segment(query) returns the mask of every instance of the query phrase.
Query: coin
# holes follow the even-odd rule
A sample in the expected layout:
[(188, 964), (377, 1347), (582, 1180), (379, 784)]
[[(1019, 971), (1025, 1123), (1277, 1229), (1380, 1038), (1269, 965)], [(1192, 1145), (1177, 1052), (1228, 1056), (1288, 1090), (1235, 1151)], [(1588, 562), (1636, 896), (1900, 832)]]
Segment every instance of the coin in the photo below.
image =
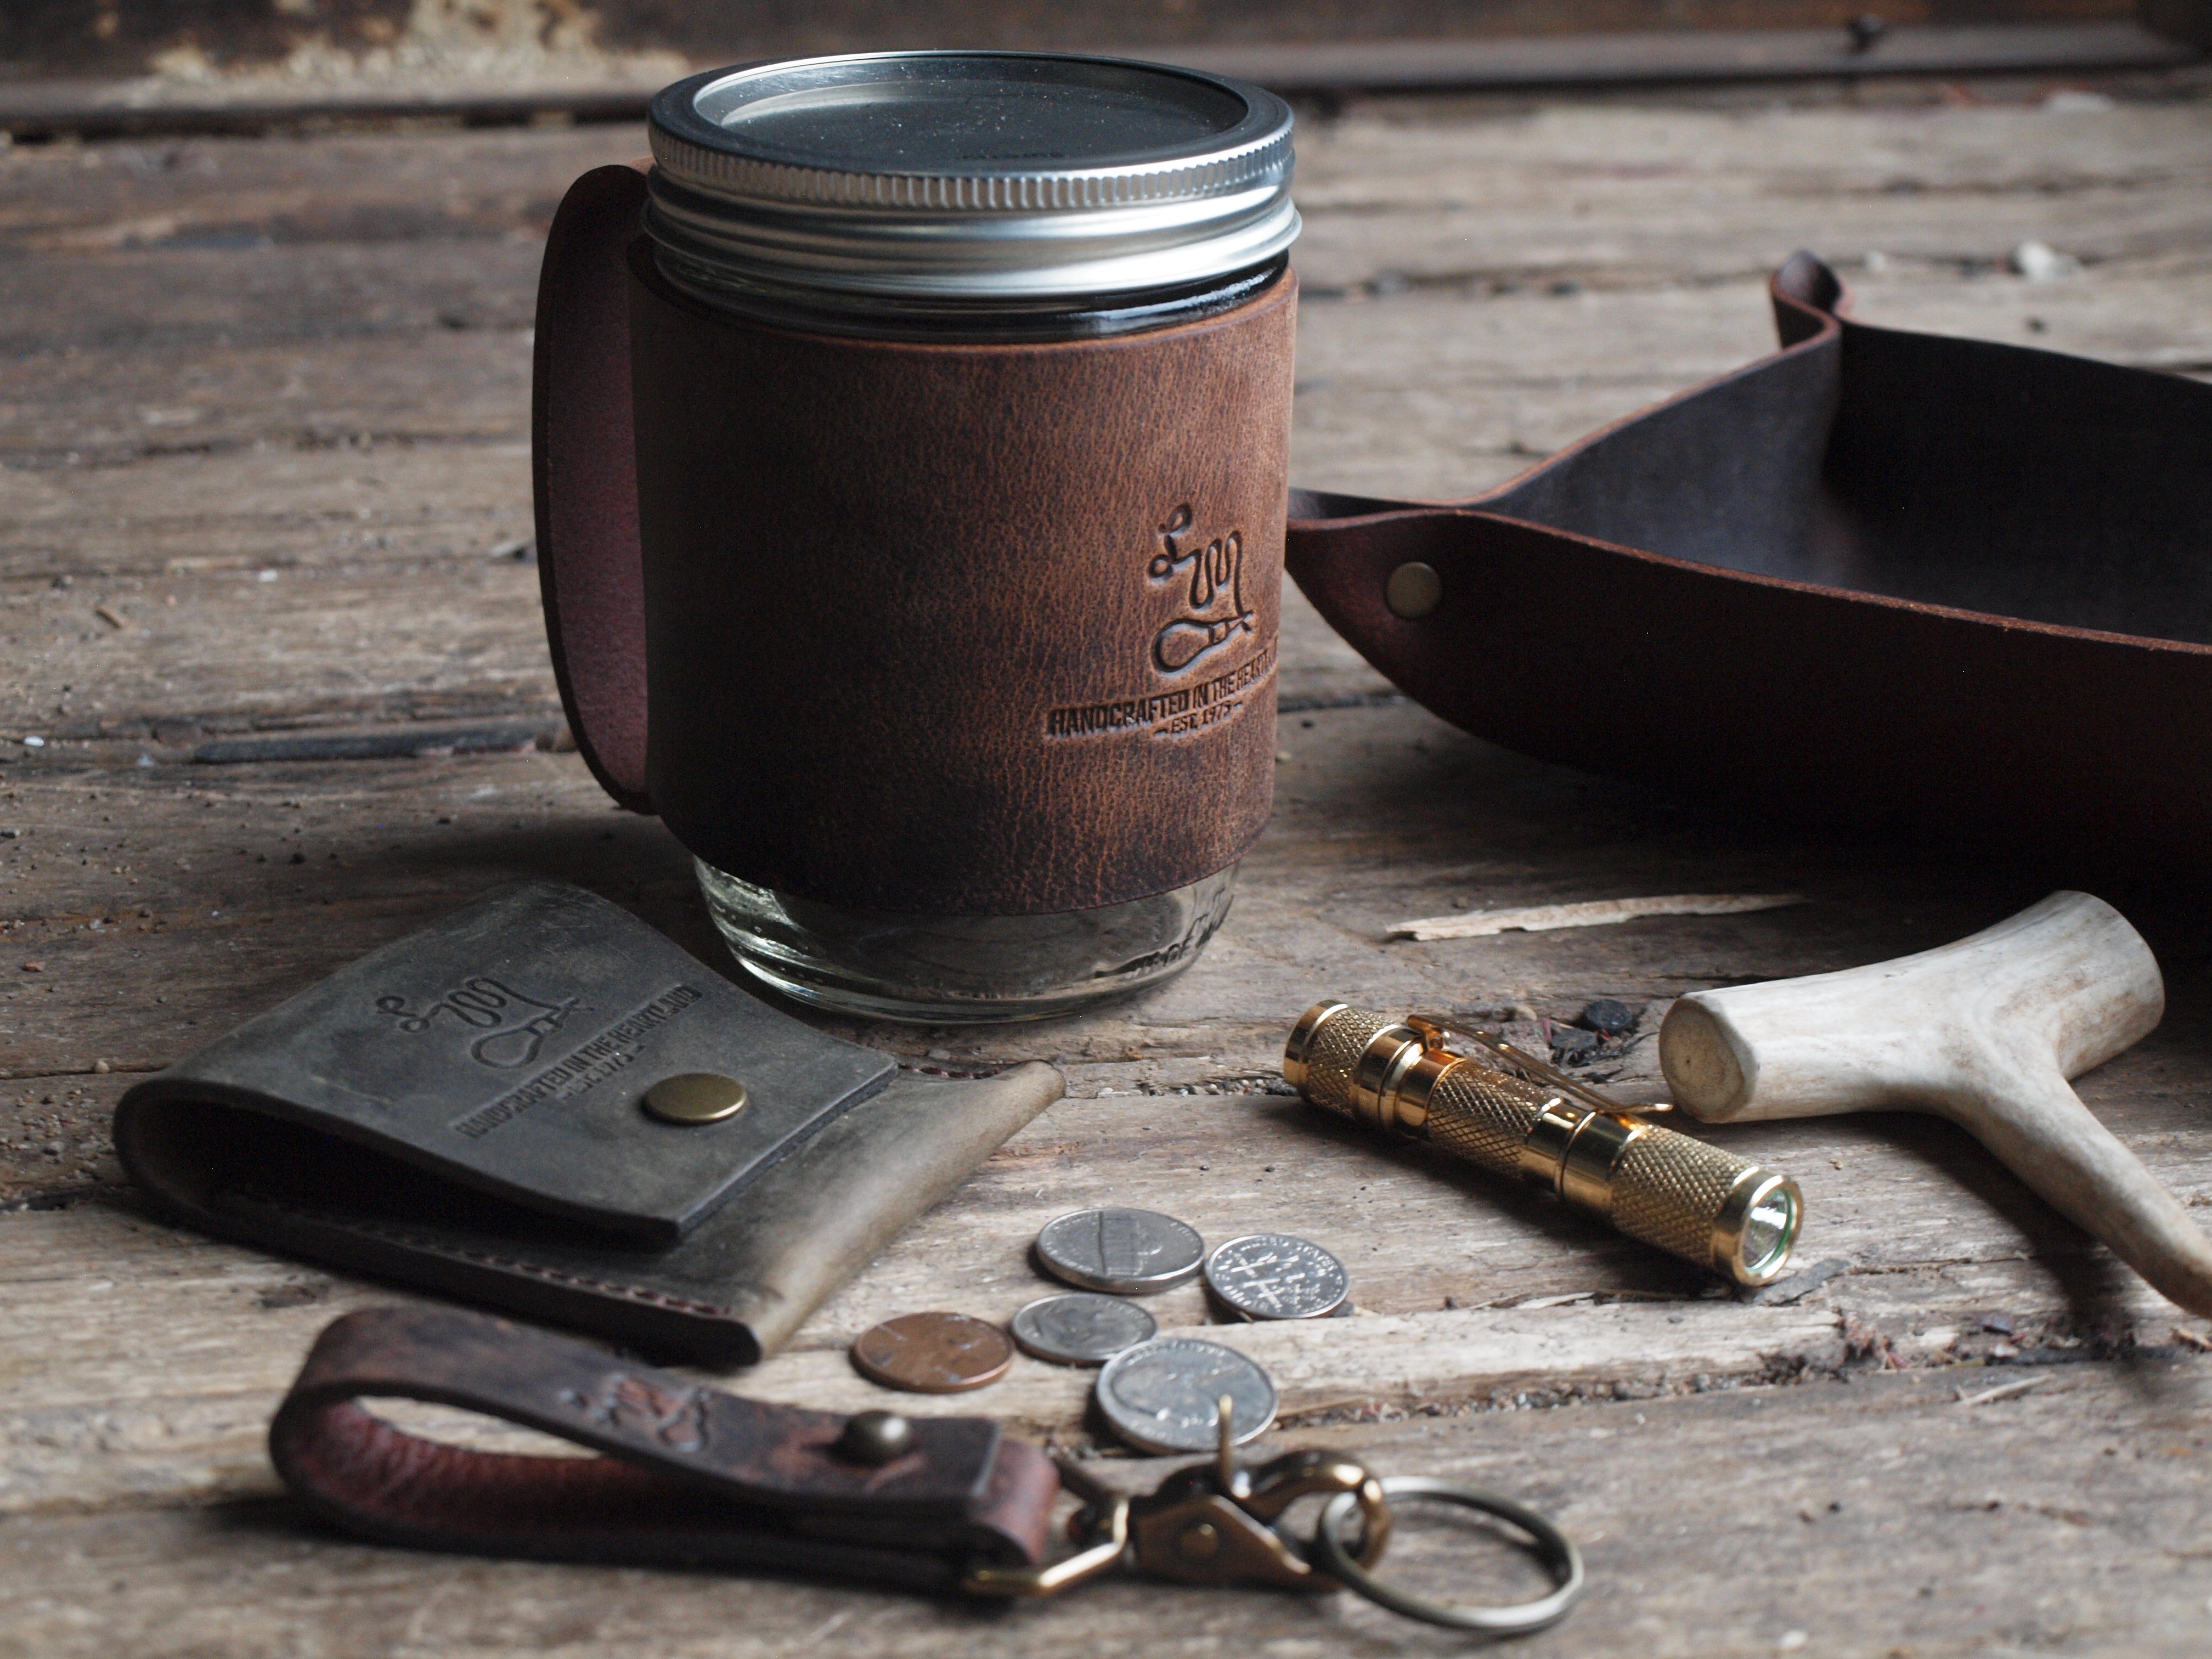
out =
[(1259, 1437), (1274, 1419), (1277, 1394), (1267, 1373), (1255, 1362), (1221, 1345), (1188, 1338), (1166, 1338), (1128, 1348), (1107, 1363), (1095, 1386), (1095, 1397), (1109, 1425), (1130, 1444), (1157, 1454), (1212, 1450), (1218, 1441), (1217, 1401), (1225, 1393), (1232, 1401), (1234, 1443), (1242, 1444)]
[(1136, 1304), (1115, 1297), (1078, 1291), (1048, 1297), (1029, 1304), (1017, 1313), (1009, 1326), (1014, 1341), (1026, 1352), (1040, 1358), (1064, 1364), (1092, 1365), (1102, 1364), (1125, 1349), (1153, 1339), (1158, 1328), (1152, 1316)]
[(1281, 1234), (1253, 1234), (1228, 1241), (1217, 1248), (1206, 1260), (1204, 1271), (1208, 1288), (1230, 1309), (1250, 1320), (1309, 1319), (1330, 1316), (1342, 1306), (1350, 1290), (1347, 1272), (1334, 1255), (1306, 1240)]
[(1205, 1255), (1204, 1241), (1195, 1231), (1173, 1218), (1146, 1211), (1111, 1207), (1078, 1212), (1055, 1218), (1041, 1231), (1035, 1245), (1041, 1263), (1054, 1276), (1085, 1290), (1125, 1295), (1159, 1292), (1188, 1281), (1200, 1272)]
[(924, 1312), (896, 1316), (868, 1329), (853, 1345), (849, 1353), (855, 1368), (872, 1381), (893, 1388), (923, 1393), (949, 1393), (980, 1388), (1001, 1377), (1010, 1367), (1014, 1350), (1006, 1335), (996, 1326), (966, 1315), (947, 1312)]

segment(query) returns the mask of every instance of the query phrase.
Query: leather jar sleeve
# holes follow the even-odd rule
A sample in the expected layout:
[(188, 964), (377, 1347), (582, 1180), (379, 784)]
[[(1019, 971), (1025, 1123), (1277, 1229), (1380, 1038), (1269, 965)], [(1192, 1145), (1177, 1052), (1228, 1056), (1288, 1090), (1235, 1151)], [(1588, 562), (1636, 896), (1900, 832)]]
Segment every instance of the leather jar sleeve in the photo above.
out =
[(541, 272), (534, 332), (532, 448), (537, 544), (549, 646), (570, 731), (596, 780), (625, 809), (651, 811), (646, 781), (645, 613), (636, 486), (625, 248), (636, 235), (646, 193), (644, 164), (598, 167), (575, 180), (551, 225)]
[(635, 168), (604, 167), (576, 181), (550, 228), (538, 295), (533, 444), (540, 569), (551, 656), (578, 750), (619, 804), (659, 815), (689, 852), (742, 880), (814, 902), (928, 915), (1052, 915), (1167, 894), (1229, 867), (1251, 848), (1268, 818), (1297, 285), (1288, 272), (1231, 310), (1127, 335), (1034, 341), (908, 340), (767, 323), (702, 301), (665, 278), (640, 226), (646, 184)]
[(685, 848), (720, 871), (803, 901), (908, 915), (1013, 916), (1091, 909), (1169, 892), (1226, 868), (1249, 852), (1267, 823), (1274, 778), (1274, 709), (1297, 284), (1288, 272), (1237, 307), (1175, 325), (1105, 337), (1022, 342), (917, 341), (786, 328), (720, 311), (670, 282), (641, 236), (630, 249), (634, 431), (650, 670), (647, 782), (653, 809)]
[[(324, 1329), (270, 1427), (270, 1455), (289, 1490), (318, 1516), (355, 1534), (412, 1547), (538, 1559), (808, 1571), (926, 1590), (956, 1588), (971, 1567), (1036, 1565), (1042, 1559), (1059, 1476), (1047, 1455), (981, 1418), (914, 1418), (909, 1448), (888, 1462), (867, 1462), (841, 1451), (846, 1417), (744, 1399), (620, 1359), (594, 1346), (478, 1315), (431, 1308), (382, 1308), (350, 1313)], [(363, 1397), (459, 1407), (560, 1437), (601, 1455), (584, 1457), (486, 1451), (410, 1434), (362, 1407)]]

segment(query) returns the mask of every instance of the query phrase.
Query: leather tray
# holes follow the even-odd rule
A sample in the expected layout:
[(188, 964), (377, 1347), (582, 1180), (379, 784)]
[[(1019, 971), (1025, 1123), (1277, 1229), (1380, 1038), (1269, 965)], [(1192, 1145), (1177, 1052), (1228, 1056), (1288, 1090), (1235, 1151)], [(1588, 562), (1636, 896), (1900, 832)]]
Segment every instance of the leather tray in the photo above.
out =
[[(1703, 801), (2026, 855), (2038, 865), (2094, 883), (2124, 869), (2163, 872), (2202, 845), (2212, 805), (2212, 386), (2030, 349), (1871, 327), (1849, 319), (1844, 285), (1813, 256), (1799, 253), (1772, 280), (1783, 350), (1594, 434), (1499, 488), (1459, 501), (1404, 502), (1293, 491), (1286, 567), (1330, 623), (1397, 686), (1447, 721), (1534, 757), (1650, 781)], [(1441, 603), (1417, 618), (1395, 615), (1384, 594), (1393, 573), (1414, 562), (1441, 577)]]

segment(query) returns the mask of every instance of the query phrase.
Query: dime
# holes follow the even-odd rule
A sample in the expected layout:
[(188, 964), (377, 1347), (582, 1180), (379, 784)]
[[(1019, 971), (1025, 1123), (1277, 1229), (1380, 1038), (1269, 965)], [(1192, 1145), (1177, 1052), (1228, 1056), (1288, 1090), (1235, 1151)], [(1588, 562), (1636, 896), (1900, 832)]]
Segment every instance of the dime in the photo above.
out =
[(1170, 1217), (1146, 1211), (1111, 1207), (1077, 1212), (1057, 1218), (1042, 1228), (1035, 1244), (1039, 1260), (1051, 1274), (1083, 1289), (1122, 1295), (1144, 1294), (1164, 1291), (1188, 1281), (1200, 1272), (1205, 1255), (1204, 1241), (1195, 1231)]
[(1126, 1350), (1105, 1364), (1094, 1390), (1101, 1412), (1118, 1435), (1141, 1449), (1161, 1454), (1198, 1452), (1214, 1449), (1218, 1439), (1217, 1401), (1225, 1394), (1232, 1400), (1234, 1443), (1241, 1444), (1257, 1437), (1273, 1423), (1277, 1407), (1276, 1390), (1266, 1372), (1254, 1362), (1224, 1346), (1189, 1338), (1167, 1338)]
[(1013, 1339), (1024, 1351), (1038, 1358), (1063, 1364), (1099, 1365), (1128, 1347), (1150, 1340), (1157, 1334), (1157, 1322), (1145, 1310), (1125, 1299), (1100, 1294), (1079, 1292), (1050, 1296), (1027, 1304), (1016, 1314), (1009, 1327)]
[(871, 1328), (853, 1344), (849, 1355), (857, 1370), (870, 1379), (886, 1386), (915, 1392), (947, 1393), (979, 1388), (1000, 1379), (1010, 1367), (1014, 1350), (1006, 1335), (994, 1325), (957, 1312), (925, 1312), (896, 1316)]
[(1218, 1247), (1206, 1260), (1204, 1271), (1208, 1287), (1226, 1307), (1250, 1320), (1304, 1319), (1328, 1316), (1343, 1307), (1350, 1286), (1346, 1269), (1334, 1255), (1306, 1240), (1281, 1234), (1254, 1234), (1229, 1241)]

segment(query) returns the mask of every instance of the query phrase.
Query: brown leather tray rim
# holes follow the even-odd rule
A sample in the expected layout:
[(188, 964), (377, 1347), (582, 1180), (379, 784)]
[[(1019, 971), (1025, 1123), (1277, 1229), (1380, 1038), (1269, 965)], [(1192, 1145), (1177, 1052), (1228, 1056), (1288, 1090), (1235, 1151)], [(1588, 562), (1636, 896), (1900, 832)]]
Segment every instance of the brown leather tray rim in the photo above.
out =
[[(1847, 319), (1844, 288), (1819, 261), (1800, 254), (1771, 285), (1785, 349), (1595, 434), (1497, 489), (1461, 501), (1407, 504), (1294, 492), (1287, 568), (1327, 618), (1377, 668), (1432, 712), (1483, 737), (1540, 758), (1657, 783), (1704, 801), (2027, 854), (2038, 863), (2095, 872), (2161, 864), (2201, 848), (2212, 805), (2212, 386), (2043, 352), (1872, 328)], [(1393, 571), (1418, 560), (1440, 573), (1443, 602), (1417, 620), (1394, 616), (1383, 595)]]

